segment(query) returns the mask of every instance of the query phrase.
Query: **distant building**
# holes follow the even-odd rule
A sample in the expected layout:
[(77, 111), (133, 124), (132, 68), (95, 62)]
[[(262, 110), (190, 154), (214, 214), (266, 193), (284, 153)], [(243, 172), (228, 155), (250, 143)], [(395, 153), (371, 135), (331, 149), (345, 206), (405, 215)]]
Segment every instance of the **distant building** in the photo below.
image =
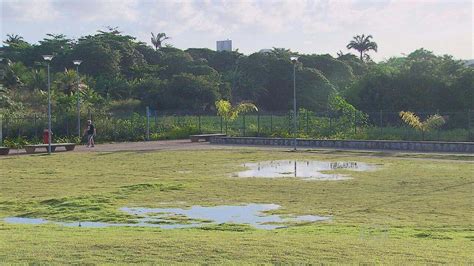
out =
[(272, 51), (272, 49), (262, 49), (258, 52), (261, 53), (271, 53)]
[(464, 60), (464, 64), (465, 66), (474, 67), (474, 59), (470, 59), (472, 60)]
[(216, 43), (217, 49), (218, 52), (223, 51), (227, 51), (231, 52), (232, 50), (232, 40), (225, 40), (221, 41), (217, 41)]

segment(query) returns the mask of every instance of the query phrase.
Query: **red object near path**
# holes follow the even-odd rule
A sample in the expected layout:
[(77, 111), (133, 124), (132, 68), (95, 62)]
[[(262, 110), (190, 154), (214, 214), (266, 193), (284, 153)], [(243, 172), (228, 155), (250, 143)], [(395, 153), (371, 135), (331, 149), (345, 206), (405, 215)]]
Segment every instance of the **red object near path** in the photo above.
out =
[(48, 129), (44, 129), (43, 134), (43, 144), (48, 144), (49, 142), (49, 131)]

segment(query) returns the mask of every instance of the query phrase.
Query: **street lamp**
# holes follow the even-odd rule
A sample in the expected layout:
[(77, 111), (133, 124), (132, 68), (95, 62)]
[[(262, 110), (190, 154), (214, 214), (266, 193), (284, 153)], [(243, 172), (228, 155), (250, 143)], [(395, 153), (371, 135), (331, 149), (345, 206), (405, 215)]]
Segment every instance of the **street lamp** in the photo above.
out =
[(52, 139), (51, 134), (52, 136), (51, 123), (51, 99), (50, 86), (51, 88), (50, 79), (50, 63), (53, 58), (53, 55), (43, 55), (44, 60), (47, 62), (48, 82), (48, 154), (51, 154), (51, 143)]
[(77, 88), (76, 92), (77, 96), (77, 128), (78, 136), (81, 137), (80, 117), (80, 98), (79, 85), (80, 81), (79, 72), (79, 65), (83, 62), (80, 60), (73, 60), (74, 65), (76, 65), (77, 83)]
[(294, 56), (290, 57), (290, 59), (293, 64), (293, 94), (294, 98), (293, 100), (294, 120), (293, 127), (294, 145), (294, 149), (296, 152), (297, 148), (297, 141), (296, 137), (297, 133), (297, 119), (296, 100), (296, 65), (298, 61), (298, 57), (297, 56)]

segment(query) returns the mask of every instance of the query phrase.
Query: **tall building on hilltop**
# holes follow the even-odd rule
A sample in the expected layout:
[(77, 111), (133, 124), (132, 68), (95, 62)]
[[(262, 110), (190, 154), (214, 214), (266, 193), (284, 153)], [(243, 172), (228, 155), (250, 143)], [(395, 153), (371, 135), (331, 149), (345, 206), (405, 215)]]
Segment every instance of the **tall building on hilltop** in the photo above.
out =
[(216, 47), (218, 52), (223, 51), (232, 51), (232, 40), (227, 39), (229, 40), (217, 41), (216, 43)]

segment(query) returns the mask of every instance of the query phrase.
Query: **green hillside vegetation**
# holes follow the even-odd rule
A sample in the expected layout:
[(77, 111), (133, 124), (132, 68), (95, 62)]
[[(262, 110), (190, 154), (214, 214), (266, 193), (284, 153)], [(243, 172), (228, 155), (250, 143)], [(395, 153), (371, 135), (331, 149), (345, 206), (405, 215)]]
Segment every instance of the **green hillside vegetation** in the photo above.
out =
[[(83, 102), (82, 109), (97, 112), (114, 112), (123, 109), (129, 111), (147, 106), (157, 110), (215, 111), (214, 103), (223, 98), (234, 103), (245, 101), (254, 103), (261, 111), (286, 111), (292, 108), (292, 66), (289, 57), (298, 54), (287, 49), (275, 48), (270, 52), (245, 55), (237, 51), (219, 52), (201, 48), (191, 48), (184, 51), (163, 43), (168, 37), (164, 34), (152, 34), (153, 47), (112, 27), (75, 40), (61, 34), (49, 34), (36, 44), (27, 43), (21, 36), (9, 34), (1, 50), (1, 75), (0, 106), (2, 113), (21, 114), (44, 113), (46, 108), (47, 76), (43, 54), (55, 55), (51, 63), (53, 113), (75, 112), (76, 93), (80, 94)], [(358, 109), (366, 111), (383, 110), (397, 112), (401, 110), (432, 111), (464, 111), (473, 108), (474, 70), (448, 55), (438, 56), (424, 49), (419, 49), (404, 57), (391, 58), (379, 63), (374, 63), (366, 52), (377, 49), (377, 45), (363, 35), (355, 37), (347, 46), (360, 52), (360, 57), (340, 52), (338, 56), (311, 54), (299, 54), (300, 58), (296, 71), (298, 107), (313, 111), (326, 111), (329, 105), (328, 100), (332, 94), (338, 94)], [(82, 60), (78, 74), (72, 60), (76, 59)]]

